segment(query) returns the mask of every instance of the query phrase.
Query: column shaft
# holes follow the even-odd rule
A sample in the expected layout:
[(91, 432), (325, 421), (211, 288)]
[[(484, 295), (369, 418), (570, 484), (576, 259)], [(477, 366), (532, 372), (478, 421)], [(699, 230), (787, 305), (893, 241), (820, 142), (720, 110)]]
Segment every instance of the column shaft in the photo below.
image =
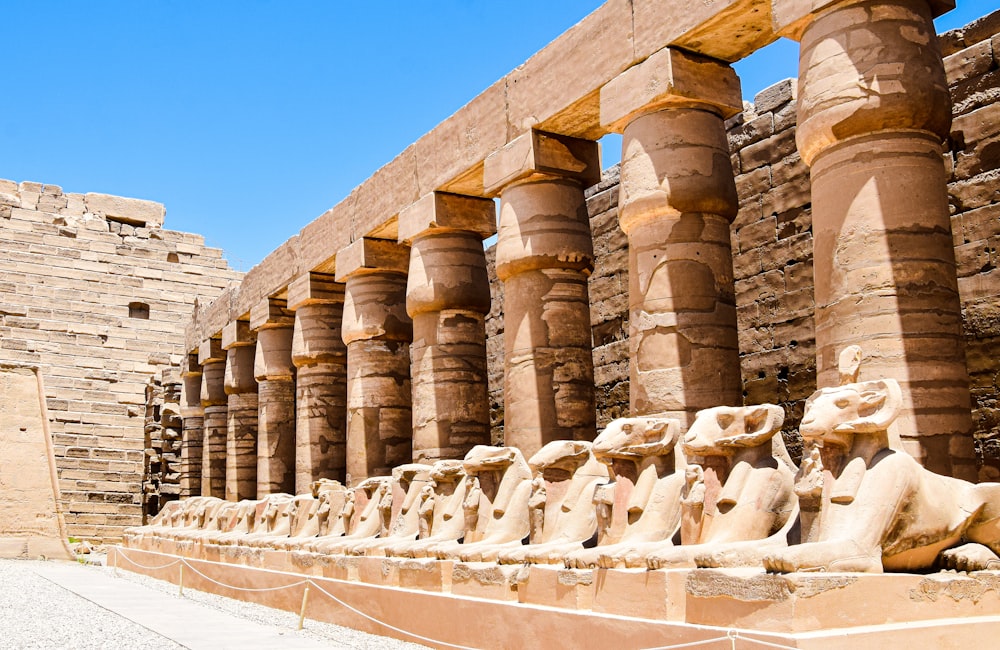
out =
[(861, 379), (895, 377), (904, 389), (905, 408), (897, 424), (906, 448), (932, 471), (973, 478), (970, 398), (941, 143), (950, 126), (950, 100), (929, 6), (920, 0), (874, 1), (841, 2), (813, 17), (802, 33), (797, 141), (804, 161), (811, 166), (816, 306), (817, 373), (820, 387), (837, 384), (837, 354), (848, 345), (861, 344), (866, 354)]
[(411, 371), (413, 395), (413, 461), (430, 463), (440, 459), (461, 459), (476, 444), (489, 444), (490, 432), (487, 372), (485, 317), (490, 308), (489, 286), (481, 235), (466, 230), (419, 235), (412, 243), (407, 294), (407, 311), (413, 319), (413, 344), (411, 348)]
[(182, 389), (180, 409), (182, 420), (182, 436), (180, 470), (180, 498), (201, 495), (201, 484), (204, 440), (204, 407), (201, 401), (202, 372), (195, 355), (188, 355), (196, 359), (187, 361), (181, 374), (182, 380)]
[[(412, 323), (405, 311), (406, 276), (404, 272), (379, 270), (362, 263), (346, 279), (342, 334), (347, 350), (347, 437), (346, 478), (349, 485), (355, 485), (369, 476), (388, 475), (395, 466), (409, 462), (412, 454), (412, 424), (409, 344), (412, 338)], [(403, 246), (397, 261), (403, 270), (407, 253)], [(338, 281), (341, 277), (340, 256), (345, 256), (343, 252), (338, 257)], [(369, 240), (358, 240), (358, 247), (368, 246)], [(396, 248), (395, 243), (385, 245)]]
[(707, 108), (667, 108), (638, 116), (624, 128), (619, 221), (629, 240), (630, 352), (630, 410), (633, 415), (659, 415), (677, 418), (689, 426), (698, 410), (720, 405), (737, 405), (742, 402), (730, 228), (738, 203), (723, 118)]
[(592, 440), (596, 432), (596, 417), (588, 281), (593, 266), (593, 246), (582, 184), (574, 179), (547, 177), (514, 183), (502, 189), (497, 252), (497, 276), (504, 282), (505, 370), (504, 390), (505, 412), (504, 435), (506, 445), (517, 447), (528, 457), (550, 441), (562, 439)]
[(225, 390), (226, 359), (207, 359), (202, 366), (201, 402), (204, 408), (204, 427), (201, 480), (201, 495), (225, 498), (226, 472), (226, 445), (228, 425), (228, 400)]
[(226, 390), (228, 401), (226, 452), (226, 468), (225, 499), (233, 501), (257, 498), (257, 467), (258, 403), (257, 383), (254, 378), (254, 364), (255, 348), (253, 344), (240, 343), (228, 347), (226, 367)]
[(308, 492), (313, 481), (324, 478), (346, 481), (346, 438), (347, 352), (341, 336), (341, 323), (343, 315), (343, 293), (338, 301), (305, 304), (296, 308), (292, 358), (297, 368), (296, 383), (296, 494)]
[(258, 332), (255, 365), (255, 376), (258, 385), (257, 498), (274, 493), (292, 493), (295, 489), (295, 444), (296, 440), (295, 395), (295, 379), (291, 356), (292, 342), (292, 326), (262, 328)]

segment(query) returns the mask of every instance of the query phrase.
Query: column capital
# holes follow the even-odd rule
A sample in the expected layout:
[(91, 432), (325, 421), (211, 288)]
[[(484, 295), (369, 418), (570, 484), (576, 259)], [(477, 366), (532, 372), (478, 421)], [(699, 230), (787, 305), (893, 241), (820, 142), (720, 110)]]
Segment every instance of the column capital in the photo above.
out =
[(200, 366), (212, 361), (223, 361), (227, 358), (225, 350), (222, 346), (221, 339), (217, 337), (213, 337), (205, 340), (198, 346), (197, 362)]
[(576, 180), (584, 187), (589, 187), (599, 182), (601, 177), (600, 152), (598, 142), (573, 137), (533, 130), (520, 136), (486, 158), (483, 171), (485, 191), (490, 195), (496, 195), (509, 185), (535, 177), (559, 178)]
[(251, 307), (249, 323), (249, 328), (254, 331), (272, 328), (288, 328), (294, 326), (294, 315), (287, 307), (287, 301), (284, 299), (268, 297), (263, 299)]
[(250, 328), (249, 321), (245, 320), (237, 320), (229, 323), (223, 327), (221, 339), (221, 345), (222, 349), (227, 351), (235, 347), (256, 345), (256, 335)]
[(336, 281), (345, 282), (352, 276), (373, 272), (389, 272), (406, 275), (409, 262), (409, 247), (390, 240), (362, 237), (338, 252), (336, 258)]
[(335, 275), (323, 273), (309, 272), (288, 283), (287, 292), (287, 309), (294, 311), (305, 305), (312, 304), (331, 304), (344, 303), (344, 284), (336, 281)]
[(658, 51), (642, 62), (630, 68), (606, 84), (600, 91), (600, 122), (611, 131), (621, 133), (628, 123), (640, 115), (670, 107), (698, 108), (715, 112), (725, 119), (742, 111), (742, 103), (740, 81), (734, 70), (728, 64), (668, 47)]
[[(858, 4), (859, 0), (771, 0), (773, 29), (778, 35), (797, 41), (801, 39), (804, 30), (814, 16), (838, 5)], [(956, 5), (955, 0), (926, 0), (934, 18), (954, 9)]]
[(400, 212), (398, 220), (398, 242), (409, 245), (416, 237), (426, 233), (453, 231), (462, 231), (476, 233), (482, 240), (496, 234), (496, 209), (493, 200), (441, 192), (430, 192)]

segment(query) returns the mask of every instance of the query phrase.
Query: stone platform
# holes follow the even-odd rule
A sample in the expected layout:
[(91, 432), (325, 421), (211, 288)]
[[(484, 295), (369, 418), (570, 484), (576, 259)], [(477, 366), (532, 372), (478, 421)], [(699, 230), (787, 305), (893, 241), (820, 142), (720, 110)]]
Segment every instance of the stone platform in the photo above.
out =
[(844, 648), (969, 648), (1000, 635), (1000, 572), (911, 574), (804, 573), (778, 576), (755, 570), (571, 570), (549, 566), (504, 566), (488, 563), (322, 555), (231, 546), (205, 546), (197, 553), (173, 548), (177, 555), (144, 549), (115, 547), (107, 560), (121, 570), (133, 571), (196, 589), (297, 612), (305, 605), (305, 617), (442, 648), (583, 647), (648, 648), (696, 647), (703, 648), (777, 647), (811, 649)]

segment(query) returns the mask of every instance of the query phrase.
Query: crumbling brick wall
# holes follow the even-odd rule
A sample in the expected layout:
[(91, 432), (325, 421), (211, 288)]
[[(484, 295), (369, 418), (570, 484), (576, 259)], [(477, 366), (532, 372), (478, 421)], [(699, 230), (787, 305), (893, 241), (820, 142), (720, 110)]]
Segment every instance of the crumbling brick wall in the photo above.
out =
[(146, 389), (146, 402), (144, 432), (145, 450), (142, 492), (142, 510), (146, 520), (158, 513), (165, 503), (180, 498), (182, 423), (180, 414), (181, 380), (179, 368), (171, 367), (162, 370), (149, 379)]
[[(742, 114), (726, 122), (741, 209), (731, 228), (744, 402), (749, 404), (767, 402), (782, 404), (788, 414), (783, 432), (794, 456), (800, 447), (797, 431), (805, 399), (816, 389), (810, 181), (808, 171), (795, 148), (796, 81), (784, 80), (760, 92)], [(997, 269), (1000, 241), (1000, 11), (940, 37), (952, 95), (954, 119), (946, 161), (950, 172), (949, 191), (974, 403), (976, 434), (988, 477), (1000, 478), (1000, 273)], [(601, 183), (587, 192), (597, 262), (590, 283), (599, 427), (628, 411), (628, 317), (627, 240), (617, 226), (618, 169), (607, 170)], [(502, 287), (496, 287), (488, 328), (490, 357), (490, 390), (495, 440), (502, 437)]]
[(59, 186), (0, 180), (0, 361), (34, 364), (42, 368), (68, 534), (97, 542), (117, 539), (125, 526), (141, 524), (145, 438), (146, 382), (162, 369), (180, 361), (175, 352), (183, 348), (183, 335), (195, 298), (212, 299), (241, 274), (229, 269), (219, 250), (204, 247), (203, 237), (163, 229), (163, 204), (98, 194), (64, 194)]

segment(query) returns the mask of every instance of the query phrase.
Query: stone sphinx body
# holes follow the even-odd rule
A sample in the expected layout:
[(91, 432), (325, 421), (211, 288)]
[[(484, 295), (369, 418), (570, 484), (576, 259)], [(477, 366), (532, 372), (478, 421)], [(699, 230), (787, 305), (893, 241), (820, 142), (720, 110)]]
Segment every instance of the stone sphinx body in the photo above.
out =
[(710, 567), (758, 565), (767, 550), (784, 547), (797, 515), (797, 503), (793, 488), (794, 472), (779, 433), (785, 414), (779, 406), (767, 404), (747, 407), (718, 407), (701, 411), (681, 442), (688, 461), (696, 464), (689, 466), (681, 508), (681, 546), (662, 543), (639, 545), (630, 552), (615, 558), (601, 556), (601, 565), (656, 568), (705, 566)]
[[(430, 484), (423, 486), (416, 505), (418, 509), (418, 540), (395, 540), (383, 549), (387, 556), (418, 558), (427, 556), (429, 550), (436, 545), (442, 543), (455, 542), (465, 535), (465, 518), (464, 505), (468, 483), (462, 462), (458, 460), (441, 460), (434, 463), (430, 470)], [(431, 493), (427, 494), (428, 487)]]
[[(930, 570), (937, 564), (969, 571), (1000, 566), (996, 553), (1000, 550), (1000, 484), (975, 484), (931, 473), (905, 452), (891, 447), (889, 429), (900, 411), (902, 397), (899, 385), (892, 379), (858, 382), (856, 366), (842, 386), (820, 389), (808, 399), (800, 428), (807, 450), (795, 484), (801, 506), (802, 544), (771, 552), (763, 558), (764, 567), (771, 572), (820, 571), (876, 572)], [(860, 361), (860, 349), (846, 352), (855, 354)]]
[(465, 530), (462, 542), (444, 542), (431, 547), (427, 553), (442, 559), (458, 559), (469, 562), (494, 561), (502, 550), (521, 545), (529, 533), (528, 503), (531, 491), (531, 471), (520, 451), (512, 447), (497, 447), (478, 445), (468, 452), (463, 463), (468, 482), (463, 503)]
[[(314, 552), (326, 554), (339, 554), (354, 543), (373, 538), (388, 531), (391, 514), (392, 484), (391, 477), (379, 476), (366, 479), (350, 492), (355, 498), (348, 497), (345, 501), (340, 518), (344, 523), (344, 531), (332, 527), (325, 535), (317, 537), (304, 544), (305, 549)], [(361, 507), (360, 513), (355, 511), (357, 502)]]
[(593, 442), (594, 456), (609, 467), (614, 482), (597, 489), (594, 500), (598, 515), (598, 546), (569, 553), (563, 560), (567, 568), (597, 568), (600, 556), (622, 557), (638, 544), (670, 540), (678, 533), (680, 521), (680, 503), (685, 481), (684, 473), (676, 470), (675, 446), (680, 436), (679, 422), (673, 419), (641, 418), (622, 418), (612, 422)]
[(344, 554), (385, 556), (385, 548), (396, 543), (415, 540), (419, 532), (421, 496), (424, 492), (424, 488), (430, 486), (430, 466), (419, 464), (406, 464), (393, 469), (393, 486), (391, 516), (392, 524), (388, 531), (383, 531), (378, 538), (359, 541), (344, 548)]
[(529, 501), (530, 544), (502, 551), (498, 557), (500, 563), (508, 564), (523, 563), (558, 563), (568, 553), (583, 549), (585, 542), (596, 541), (597, 525), (596, 509), (593, 502), (596, 490), (609, 480), (607, 467), (593, 456), (591, 442), (562, 440), (548, 443), (527, 462), (535, 473), (532, 495)]

